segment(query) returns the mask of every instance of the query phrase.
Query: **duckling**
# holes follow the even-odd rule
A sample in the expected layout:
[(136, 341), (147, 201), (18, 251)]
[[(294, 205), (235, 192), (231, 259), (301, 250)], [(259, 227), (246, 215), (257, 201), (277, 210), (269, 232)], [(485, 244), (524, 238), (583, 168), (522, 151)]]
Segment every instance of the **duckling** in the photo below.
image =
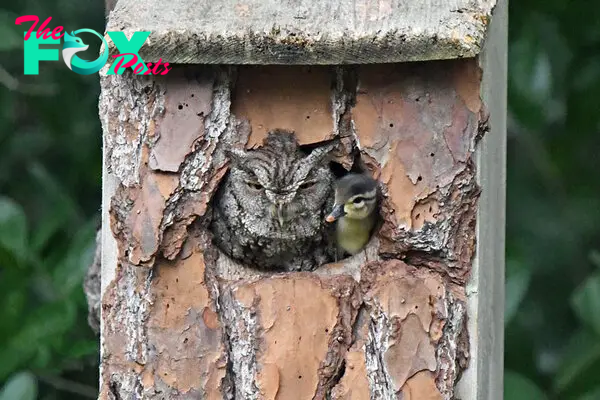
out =
[(335, 203), (330, 214), (326, 217), (326, 221), (331, 223), (337, 220), (336, 234), (338, 246), (349, 254), (354, 255), (360, 252), (368, 243), (377, 220), (377, 213), (379, 201), (379, 187), (377, 181), (366, 175), (354, 173), (349, 173), (336, 182), (335, 193)]

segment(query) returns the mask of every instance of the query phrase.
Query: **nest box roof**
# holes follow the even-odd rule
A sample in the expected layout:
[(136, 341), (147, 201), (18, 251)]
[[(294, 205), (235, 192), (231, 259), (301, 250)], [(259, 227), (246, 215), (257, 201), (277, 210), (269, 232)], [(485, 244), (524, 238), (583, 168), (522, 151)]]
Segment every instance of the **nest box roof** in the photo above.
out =
[[(119, 0), (109, 17), (107, 31), (124, 31), (128, 38), (134, 31), (152, 31), (139, 53), (145, 61), (156, 61), (161, 57), (163, 62), (206, 64), (351, 64), (380, 63), (473, 57), (480, 52), (495, 0), (167, 0)], [(108, 40), (111, 54), (119, 53), (112, 42)]]

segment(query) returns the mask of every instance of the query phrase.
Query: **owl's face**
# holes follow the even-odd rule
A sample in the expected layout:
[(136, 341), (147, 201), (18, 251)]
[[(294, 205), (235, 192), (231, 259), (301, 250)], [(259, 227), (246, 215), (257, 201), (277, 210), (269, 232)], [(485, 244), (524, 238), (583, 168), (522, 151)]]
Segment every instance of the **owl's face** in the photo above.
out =
[(254, 238), (293, 240), (315, 236), (319, 232), (326, 210), (325, 203), (332, 198), (333, 177), (325, 158), (329, 149), (319, 147), (308, 154), (301, 152), (292, 136), (270, 136), (264, 147), (259, 149), (236, 154), (232, 159), (228, 185), (228, 190), (241, 210), (244, 230)]

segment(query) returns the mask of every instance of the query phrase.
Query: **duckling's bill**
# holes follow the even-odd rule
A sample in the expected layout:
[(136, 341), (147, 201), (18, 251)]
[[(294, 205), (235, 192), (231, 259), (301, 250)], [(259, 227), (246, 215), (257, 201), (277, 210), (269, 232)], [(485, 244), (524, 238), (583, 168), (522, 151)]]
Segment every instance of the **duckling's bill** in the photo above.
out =
[(330, 223), (333, 222), (342, 217), (346, 214), (344, 209), (344, 205), (340, 205), (334, 205), (334, 207), (331, 213), (327, 216), (325, 220)]

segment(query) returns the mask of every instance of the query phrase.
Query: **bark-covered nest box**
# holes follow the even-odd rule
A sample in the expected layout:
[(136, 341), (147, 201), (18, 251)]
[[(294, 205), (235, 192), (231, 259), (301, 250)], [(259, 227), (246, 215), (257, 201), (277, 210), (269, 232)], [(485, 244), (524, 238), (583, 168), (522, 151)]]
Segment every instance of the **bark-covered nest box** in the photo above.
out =
[[(165, 75), (103, 75), (100, 108), (104, 139), (103, 293), (101, 398), (163, 399), (451, 399), (458, 379), (470, 361), (466, 289), (474, 260), (479, 188), (474, 157), (478, 141), (487, 130), (487, 115), (481, 97), (482, 72), (479, 59), (496, 1), (450, 0), (302, 0), (120, 0), (109, 16), (107, 31), (152, 32), (138, 54), (147, 62), (168, 62), (174, 68)], [(304, 152), (335, 141), (334, 162), (343, 172), (359, 168), (381, 182), (384, 198), (381, 209), (382, 226), (362, 253), (303, 272), (259, 271), (232, 260), (215, 246), (210, 228), (214, 214), (214, 199), (231, 169), (231, 153), (262, 148), (270, 131), (292, 131)], [(119, 52), (109, 40), (111, 55)], [(258, 239), (251, 246), (270, 245)]]

